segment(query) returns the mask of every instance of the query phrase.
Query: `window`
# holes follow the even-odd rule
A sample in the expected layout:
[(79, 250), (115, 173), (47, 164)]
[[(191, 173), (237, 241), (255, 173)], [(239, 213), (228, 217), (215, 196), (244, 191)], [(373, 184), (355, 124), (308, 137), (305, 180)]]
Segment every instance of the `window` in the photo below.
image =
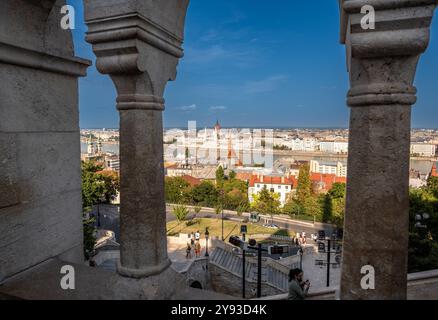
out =
[(273, 193), (275, 191), (274, 188), (271, 188), (270, 191), (271, 192)]
[(288, 190), (288, 186), (285, 186), (285, 189)]

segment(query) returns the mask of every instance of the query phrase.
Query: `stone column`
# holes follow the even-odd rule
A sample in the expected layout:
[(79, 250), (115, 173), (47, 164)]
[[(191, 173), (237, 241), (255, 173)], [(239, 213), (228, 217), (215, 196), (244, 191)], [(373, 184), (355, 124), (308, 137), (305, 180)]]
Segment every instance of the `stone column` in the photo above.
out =
[[(347, 192), (341, 284), (341, 299), (406, 299), (408, 234), (410, 142), (411, 118), (411, 107), (416, 101), (416, 89), (413, 85), (416, 68), (420, 56), (427, 48), (429, 41), (429, 29), (435, 6), (435, 0), (415, 1), (393, 0), (387, 1), (343, 0), (342, 5), (342, 42), (346, 44), (351, 86), (348, 96), (348, 104), (351, 108)], [(374, 5), (376, 21), (375, 29), (364, 30), (360, 24), (364, 14), (360, 13), (363, 5)], [(361, 273), (362, 266), (372, 266), (375, 271), (375, 290), (366, 290), (361, 287), (361, 279), (366, 275)]]
[(183, 55), (182, 45), (184, 24), (188, 0), (168, 0), (164, 2), (127, 0), (117, 3), (105, 0), (85, 0), (86, 22), (89, 28), (86, 39), (92, 45), (97, 58), (96, 66), (101, 73), (110, 75), (117, 89), (117, 106), (120, 116), (121, 203), (120, 216), (121, 257), (117, 272), (124, 276), (138, 278), (159, 274), (171, 264), (167, 254), (166, 225), (166, 214), (164, 194), (163, 142), (162, 112), (164, 108), (163, 94), (168, 81), (176, 79), (176, 68), (179, 60)]

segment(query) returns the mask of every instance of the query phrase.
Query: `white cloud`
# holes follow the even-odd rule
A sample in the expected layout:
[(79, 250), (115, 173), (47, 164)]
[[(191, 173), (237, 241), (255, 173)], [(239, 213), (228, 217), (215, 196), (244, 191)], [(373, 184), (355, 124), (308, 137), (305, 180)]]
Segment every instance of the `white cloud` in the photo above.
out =
[(185, 56), (184, 61), (192, 66), (200, 66), (205, 67), (206, 64), (210, 67), (216, 63), (217, 68), (222, 63), (226, 62), (228, 65), (232, 65), (244, 68), (252, 65), (252, 64), (257, 58), (257, 52), (255, 49), (246, 47), (237, 47), (230, 45), (225, 46), (218, 44), (203, 48), (187, 47), (185, 49)]
[(188, 112), (195, 111), (197, 107), (196, 103), (191, 105), (183, 106), (175, 108), (181, 111)]
[(213, 112), (216, 111), (224, 111), (228, 108), (224, 106), (212, 106), (208, 109)]

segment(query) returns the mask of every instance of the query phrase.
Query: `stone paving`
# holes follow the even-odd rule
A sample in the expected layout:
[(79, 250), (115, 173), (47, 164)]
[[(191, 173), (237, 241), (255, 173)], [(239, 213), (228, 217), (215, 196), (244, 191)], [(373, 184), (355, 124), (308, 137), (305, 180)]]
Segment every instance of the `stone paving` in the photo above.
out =
[[(327, 261), (327, 254), (320, 254), (316, 252), (309, 254), (305, 254), (303, 257), (303, 264), (304, 278), (310, 280), (311, 284), (310, 293), (314, 290), (326, 288), (327, 276), (327, 266), (319, 266), (315, 265), (315, 260), (320, 260)], [(330, 286), (338, 286), (340, 283), (340, 273), (341, 269), (340, 266), (336, 267), (331, 266), (330, 271)], [(333, 254), (331, 260), (334, 262)]]

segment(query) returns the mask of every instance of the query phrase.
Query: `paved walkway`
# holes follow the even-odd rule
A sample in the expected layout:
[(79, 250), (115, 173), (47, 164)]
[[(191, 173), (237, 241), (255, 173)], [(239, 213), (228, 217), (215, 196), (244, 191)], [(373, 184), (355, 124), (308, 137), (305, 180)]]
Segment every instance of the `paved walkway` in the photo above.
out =
[[(180, 244), (182, 245), (173, 244), (169, 244), (168, 242), (168, 254), (169, 258), (172, 262), (172, 266), (175, 270), (179, 272), (185, 269), (189, 266), (189, 264), (195, 260), (195, 255), (194, 250), (192, 247), (191, 258), (187, 259), (186, 256), (186, 245)], [(205, 249), (203, 247), (201, 250), (201, 257), (204, 257), (205, 253)]]
[[(327, 287), (327, 266), (320, 266), (316, 265), (315, 261), (320, 260), (327, 261), (327, 254), (322, 254), (315, 252), (311, 253), (307, 253), (303, 255), (302, 268), (304, 272), (304, 279), (307, 280), (308, 279), (311, 283), (310, 292), (323, 289)], [(340, 282), (340, 266), (336, 267), (331, 266), (330, 271), (330, 287), (335, 286), (339, 286)], [(332, 253), (331, 262), (335, 262), (334, 257)], [(281, 263), (282, 263), (282, 260), (276, 260)], [(315, 245), (315, 251), (317, 251), (317, 247)]]

